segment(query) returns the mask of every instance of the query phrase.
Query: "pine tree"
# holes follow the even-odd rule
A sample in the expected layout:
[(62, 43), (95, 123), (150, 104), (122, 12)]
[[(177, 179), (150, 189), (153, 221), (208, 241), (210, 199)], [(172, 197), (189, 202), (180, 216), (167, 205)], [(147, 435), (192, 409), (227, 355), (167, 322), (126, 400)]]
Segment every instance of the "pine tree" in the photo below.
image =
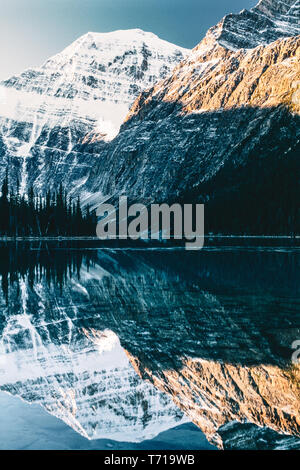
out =
[(45, 197), (41, 194), (36, 194), (31, 186), (26, 197), (25, 195), (21, 196), (19, 182), (17, 181), (15, 193), (13, 187), (9, 188), (8, 172), (7, 171), (1, 187), (0, 208), (0, 236), (6, 236), (8, 235), (13, 237), (22, 236), (36, 236), (40, 237), (51, 236), (93, 236), (95, 233), (97, 220), (95, 212), (91, 212), (89, 206), (83, 215), (79, 196), (75, 204), (61, 185), (56, 193), (48, 190)]

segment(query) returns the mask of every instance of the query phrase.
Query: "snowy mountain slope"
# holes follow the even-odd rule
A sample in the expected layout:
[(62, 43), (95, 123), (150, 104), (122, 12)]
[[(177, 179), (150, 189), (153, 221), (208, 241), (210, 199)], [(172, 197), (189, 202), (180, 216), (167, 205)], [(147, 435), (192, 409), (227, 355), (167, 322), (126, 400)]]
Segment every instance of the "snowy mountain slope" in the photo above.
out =
[(130, 106), (141, 91), (168, 75), (175, 65), (187, 55), (189, 51), (162, 40), (153, 34), (138, 30), (128, 30), (109, 33), (88, 33), (80, 38), (60, 53), (49, 59), (41, 68), (29, 69), (19, 76), (11, 78), (0, 84), (0, 137), (4, 145), (0, 152), (0, 179), (9, 164), (12, 181), (20, 180), (23, 192), (31, 184), (43, 189), (50, 179), (53, 185), (58, 183), (66, 173), (71, 174), (74, 169), (73, 180), (81, 180), (93, 162), (76, 156), (67, 161), (66, 157), (71, 151), (73, 146), (79, 142), (90, 132), (94, 133), (103, 140), (110, 140), (118, 133), (119, 127), (126, 115)]
[(249, 10), (244, 10), (237, 14), (232, 14), (225, 16), (223, 20), (215, 27), (211, 28), (208, 33), (208, 36), (213, 35), (219, 44), (230, 50), (236, 50), (242, 48), (250, 49), (262, 45), (269, 44), (274, 41), (281, 38), (294, 36), (300, 33), (300, 25), (299, 21), (300, 9), (300, 5), (299, 0), (285, 0), (284, 2), (280, 0), (260, 0), (257, 6)]

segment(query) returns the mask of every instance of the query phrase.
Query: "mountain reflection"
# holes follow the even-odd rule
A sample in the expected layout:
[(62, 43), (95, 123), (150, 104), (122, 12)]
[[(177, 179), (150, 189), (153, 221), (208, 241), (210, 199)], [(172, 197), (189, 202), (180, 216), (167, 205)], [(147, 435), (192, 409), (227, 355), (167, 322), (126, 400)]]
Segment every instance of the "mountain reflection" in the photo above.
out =
[(32, 402), (39, 403), (86, 437), (143, 440), (188, 419), (198, 425), (212, 442), (227, 448), (233, 441), (238, 449), (247, 437), (262, 434), (267, 447), (282, 446), (293, 448), (299, 445), (300, 424), (299, 411), (299, 366), (291, 364), (292, 342), (300, 338), (299, 249), (209, 248), (198, 253), (179, 250), (109, 250), (50, 244), (39, 246), (21, 244), (17, 248), (11, 245), (0, 248), (0, 270), (3, 294), (0, 304), (0, 353), (4, 359), (0, 365), (0, 388)]

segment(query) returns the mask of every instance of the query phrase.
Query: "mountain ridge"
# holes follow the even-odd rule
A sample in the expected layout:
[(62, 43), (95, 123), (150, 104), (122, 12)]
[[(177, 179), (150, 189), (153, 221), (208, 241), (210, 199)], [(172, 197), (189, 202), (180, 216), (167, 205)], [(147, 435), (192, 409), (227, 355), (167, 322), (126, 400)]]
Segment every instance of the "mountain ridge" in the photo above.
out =
[[(216, 39), (219, 44), (226, 48), (233, 50), (244, 48), (253, 48), (259, 45), (268, 44), (280, 38), (294, 36), (300, 33), (299, 17), (300, 13), (299, 1), (290, 0), (284, 3), (279, 0), (261, 0), (257, 5), (249, 10), (245, 9), (236, 14), (230, 14), (225, 16), (218, 25), (210, 29), (208, 33), (216, 34)], [(289, 14), (290, 10), (295, 7), (296, 16)], [(292, 8), (283, 8), (284, 5)]]
[[(93, 143), (79, 147), (80, 151), (97, 153), (100, 157), (92, 171), (86, 185), (86, 195), (100, 190), (104, 195), (126, 194), (134, 199), (143, 199), (158, 202), (204, 202), (210, 214), (209, 219), (223, 219), (221, 225), (208, 221), (209, 230), (215, 233), (280, 234), (288, 235), (299, 231), (297, 198), (299, 166), (297, 155), (299, 151), (300, 81), (299, 57), (300, 53), (300, 35), (278, 38), (267, 45), (261, 44), (249, 49), (232, 50), (220, 45), (210, 31), (205, 38), (184, 61), (177, 65), (171, 75), (144, 92), (137, 98), (121, 128), (120, 134), (106, 148)], [(251, 205), (252, 198), (264, 201), (261, 208)], [(248, 207), (251, 223), (244, 220), (244, 207)], [(273, 186), (269, 183), (268, 174), (272, 174)], [(114, 161), (114, 155), (119, 155), (118, 161)], [(269, 204), (270, 214), (265, 216)], [(283, 172), (285, 178), (278, 177)], [(238, 176), (243, 174), (243, 182)]]

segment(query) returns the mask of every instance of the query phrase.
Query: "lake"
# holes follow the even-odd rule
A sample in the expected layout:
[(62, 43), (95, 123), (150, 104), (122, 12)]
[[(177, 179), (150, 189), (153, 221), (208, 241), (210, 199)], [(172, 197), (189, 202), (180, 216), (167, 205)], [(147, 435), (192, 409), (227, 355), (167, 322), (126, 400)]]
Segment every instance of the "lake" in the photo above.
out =
[(50, 448), (79, 449), (280, 449), (300, 449), (299, 377), (300, 365), (293, 359), (296, 341), (300, 341), (300, 255), (299, 240), (211, 238), (200, 252), (177, 249), (109, 246), (94, 240), (0, 242), (0, 449)]

